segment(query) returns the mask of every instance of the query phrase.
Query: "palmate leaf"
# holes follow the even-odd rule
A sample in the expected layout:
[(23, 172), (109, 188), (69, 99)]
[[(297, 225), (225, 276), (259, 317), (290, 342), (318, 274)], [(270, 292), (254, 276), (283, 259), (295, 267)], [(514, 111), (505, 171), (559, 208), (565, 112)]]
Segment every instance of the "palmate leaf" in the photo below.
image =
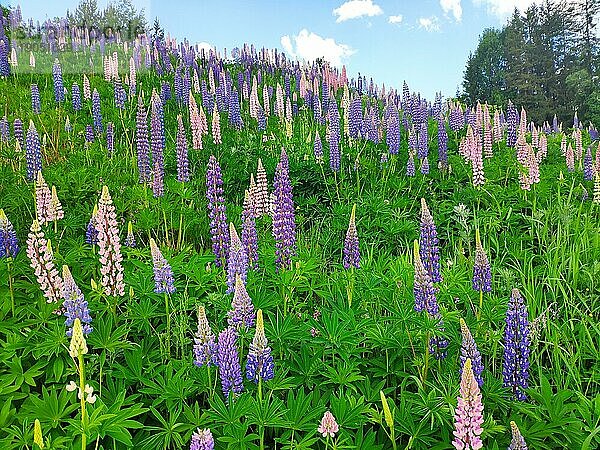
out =
[(167, 411), (168, 418), (166, 418), (155, 407), (149, 407), (154, 418), (159, 422), (159, 426), (145, 426), (145, 430), (149, 431), (149, 435), (143, 439), (138, 443), (134, 443), (134, 447), (146, 450), (161, 448), (169, 448), (176, 445), (176, 448), (181, 448), (185, 445), (184, 436), (188, 430), (189, 425), (183, 422), (179, 421), (180, 412), (176, 409)]
[[(141, 403), (125, 405), (132, 402), (127, 401), (125, 397), (125, 392), (121, 391), (117, 396), (115, 400), (108, 406), (103, 404), (105, 413), (98, 419), (97, 433), (101, 438), (110, 437), (128, 446), (132, 446), (132, 436), (129, 430), (141, 429), (143, 426), (142, 422), (132, 419), (145, 413), (149, 409), (142, 407)], [(90, 428), (92, 422), (90, 419)]]
[(253, 407), (253, 402), (251, 397), (243, 393), (233, 401), (226, 405), (219, 395), (215, 395), (211, 401), (209, 402), (211, 407), (206, 413), (208, 420), (216, 425), (227, 426), (236, 426), (240, 424), (243, 417), (250, 413)]
[(72, 413), (78, 409), (76, 394), (67, 392), (61, 384), (59, 387), (50, 390), (45, 386), (42, 387), (41, 397), (34, 395), (30, 395), (24, 403), (19, 415), (25, 417), (33, 417), (37, 418), (43, 423), (49, 423), (51, 427), (56, 427), (65, 423), (70, 417)]

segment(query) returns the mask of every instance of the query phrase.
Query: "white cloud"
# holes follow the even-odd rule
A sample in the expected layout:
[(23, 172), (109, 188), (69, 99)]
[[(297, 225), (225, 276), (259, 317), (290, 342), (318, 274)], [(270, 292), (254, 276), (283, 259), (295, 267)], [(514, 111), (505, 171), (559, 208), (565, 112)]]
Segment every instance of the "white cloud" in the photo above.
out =
[(403, 18), (404, 17), (400, 14), (398, 15), (393, 15), (388, 17), (388, 23), (393, 24), (399, 24), (402, 22)]
[(383, 14), (382, 8), (371, 0), (351, 0), (344, 3), (337, 8), (333, 10), (333, 15), (337, 16), (336, 23), (339, 23), (347, 20), (360, 18), (366, 16), (370, 17)]
[(199, 52), (202, 50), (204, 50), (206, 54), (209, 54), (211, 50), (212, 51), (216, 51), (215, 50), (214, 46), (207, 42), (197, 42), (196, 45), (197, 51)]
[(512, 14), (512, 13), (516, 7), (521, 11), (523, 11), (529, 7), (532, 3), (541, 3), (541, 0), (473, 0), (473, 3), (477, 5), (487, 5), (488, 12), (496, 16), (500, 20), (502, 21)]
[[(462, 11), (461, 0), (440, 0), (440, 5), (446, 15), (451, 12), (457, 22), (460, 22), (462, 17)], [(503, 0), (498, 0), (501, 1)]]
[(338, 43), (332, 38), (324, 38), (303, 28), (297, 35), (291, 37), (287, 35), (281, 36), (281, 44), (287, 54), (291, 57), (308, 61), (313, 61), (318, 58), (322, 57), (335, 66), (341, 66), (344, 60), (357, 52), (346, 44)]
[(439, 21), (439, 20), (436, 16), (433, 16), (429, 17), (423, 17), (419, 18), (417, 22), (419, 27), (427, 31), (428, 32), (436, 32), (440, 30)]

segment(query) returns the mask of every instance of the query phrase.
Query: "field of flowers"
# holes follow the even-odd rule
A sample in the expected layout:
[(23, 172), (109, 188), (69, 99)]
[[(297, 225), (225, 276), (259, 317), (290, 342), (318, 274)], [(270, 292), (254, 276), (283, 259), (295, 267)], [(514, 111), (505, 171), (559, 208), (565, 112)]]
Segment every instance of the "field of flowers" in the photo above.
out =
[(574, 123), (530, 123), (517, 98), (507, 105), (465, 105), (438, 97), (429, 102), (405, 85), (397, 90), (319, 62), (308, 65), (289, 60), (281, 53), (246, 45), (229, 52), (205, 52), (168, 38), (121, 42), (58, 27), (29, 38), (39, 44), (31, 51), (8, 38), (15, 18), (0, 33), (0, 449), (9, 449), (505, 449), (594, 449), (600, 447), (600, 150), (596, 128), (574, 117)]

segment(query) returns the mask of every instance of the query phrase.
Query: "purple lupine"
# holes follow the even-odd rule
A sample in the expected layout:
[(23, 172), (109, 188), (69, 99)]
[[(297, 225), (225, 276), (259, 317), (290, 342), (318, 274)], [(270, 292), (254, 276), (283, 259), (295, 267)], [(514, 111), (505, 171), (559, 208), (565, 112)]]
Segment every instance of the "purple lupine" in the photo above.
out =
[(82, 105), (81, 100), (81, 95), (79, 86), (75, 81), (72, 86), (71, 97), (73, 109), (74, 111), (78, 111), (81, 110)]
[(335, 99), (332, 99), (329, 103), (328, 117), (329, 121), (329, 133), (328, 140), (330, 153), (329, 158), (331, 170), (337, 172), (340, 168), (340, 162), (341, 156), (339, 147), (340, 137), (340, 122), (339, 113)]
[(263, 107), (259, 103), (257, 106), (257, 112), (258, 130), (263, 131), (267, 130), (266, 129), (266, 124), (267, 126), (265, 114)]
[(362, 132), (363, 126), (362, 103), (360, 97), (355, 97), (350, 104), (348, 117), (349, 123), (349, 134), (351, 138), (357, 139)]
[(518, 427), (514, 421), (511, 421), (510, 424), (512, 437), (511, 442), (507, 450), (529, 450), (525, 440), (522, 435)]
[(27, 180), (32, 181), (37, 177), (37, 172), (42, 169), (42, 164), (41, 145), (39, 136), (32, 120), (30, 120), (29, 128), (28, 128), (26, 140), (26, 151), (27, 173)]
[(198, 428), (192, 435), (190, 446), (190, 450), (214, 450), (214, 439), (210, 429), (202, 429)]
[(231, 222), (229, 227), (230, 241), (227, 263), (227, 294), (233, 293), (235, 289), (236, 277), (239, 276), (245, 285), (246, 282), (248, 266), (248, 257), (233, 223)]
[(491, 292), (492, 289), (491, 284), (491, 269), (489, 261), (481, 242), (479, 231), (479, 229), (476, 229), (476, 248), (475, 261), (473, 271), (472, 286), (475, 291), (482, 292)]
[(258, 237), (255, 220), (256, 212), (253, 198), (251, 193), (246, 189), (244, 198), (243, 209), (241, 217), (242, 221), (242, 228), (241, 241), (247, 255), (249, 267), (256, 268), (258, 261)]
[(114, 94), (115, 104), (117, 108), (122, 110), (125, 109), (125, 103), (127, 95), (127, 94), (120, 81), (116, 81), (114, 84)]
[(101, 111), (100, 104), (100, 96), (97, 90), (98, 89), (94, 89), (92, 96), (92, 107), (93, 119), (94, 129), (97, 134), (103, 133), (103, 128)]
[(227, 400), (230, 400), (230, 394), (232, 399), (243, 391), (243, 381), (237, 345), (237, 333), (234, 328), (228, 327), (219, 334), (217, 347), (219, 374), (223, 393)]
[[(8, 61), (9, 52), (8, 43), (8, 39), (1, 39), (5, 36), (0, 36), (0, 77), (6, 77), (10, 76), (10, 65)], [(0, 27), (4, 27), (2, 18), (0, 18)]]
[(0, 141), (3, 142), (8, 143), (10, 136), (9, 126), (8, 121), (6, 115), (1, 118), (0, 119)]
[(235, 130), (240, 130), (244, 127), (244, 123), (241, 114), (240, 108), (238, 91), (234, 88), (230, 96), (229, 101), (229, 123)]
[(421, 213), (420, 236), (419, 241), (420, 251), (423, 261), (423, 263), (433, 283), (441, 282), (439, 244), (436, 227), (431, 214), (424, 198), (421, 198)]
[(464, 365), (467, 359), (471, 359), (473, 372), (479, 387), (483, 387), (483, 379), (482, 374), (484, 367), (483, 368), (482, 358), (472, 335), (463, 318), (460, 318), (460, 323), (462, 339), (460, 354), (460, 374), (462, 375)]
[(314, 156), (317, 163), (320, 164), (323, 162), (323, 151), (321, 139), (318, 130), (316, 130), (315, 133), (314, 147), (313, 148), (314, 152)]
[(18, 242), (15, 230), (12, 224), (1, 208), (0, 210), (0, 258), (15, 258), (19, 250)]
[(506, 327), (504, 333), (503, 383), (503, 386), (511, 389), (513, 397), (524, 402), (527, 398), (524, 389), (528, 388), (530, 343), (529, 340), (529, 325), (526, 305), (522, 296), (519, 290), (515, 288), (512, 291), (506, 315)]
[(215, 336), (210, 327), (206, 314), (204, 306), (199, 306), (198, 311), (198, 318), (197, 331), (194, 338), (193, 352), (194, 356), (194, 364), (198, 367), (217, 365), (217, 345), (215, 340)]
[(238, 329), (242, 327), (249, 328), (254, 325), (255, 317), (254, 307), (251, 299), (248, 294), (244, 283), (239, 274), (236, 275), (235, 283), (234, 296), (232, 302), (232, 308), (228, 313), (228, 325)]
[(24, 138), (23, 123), (20, 118), (15, 118), (14, 122), (13, 123), (13, 132), (16, 143), (17, 141), (20, 145), (23, 149), (25, 144)]
[(456, 105), (456, 106), (450, 109), (449, 120), (450, 129), (456, 133), (462, 129), (464, 125), (464, 119), (461, 107), (460, 105)]
[(439, 313), (439, 309), (436, 297), (436, 291), (431, 278), (423, 263), (420, 254), (419, 243), (415, 239), (414, 248), (414, 267), (415, 269), (413, 293), (415, 298), (415, 304), (414, 309), (418, 312), (427, 311), (430, 315), (434, 316)]
[(287, 268), (291, 268), (291, 257), (295, 254), (296, 232), (296, 228), (294, 206), (291, 182), (289, 176), (289, 162), (285, 149), (282, 149), (279, 163), (276, 168), (274, 179), (274, 195), (275, 199), (274, 204), (272, 232), (276, 243), (276, 263), (277, 269)]
[(160, 251), (154, 239), (150, 237), (150, 245), (153, 264), (154, 277), (155, 285), (154, 292), (158, 294), (164, 293), (169, 294), (173, 294), (176, 290), (174, 283), (173, 273), (171, 267)]
[(57, 103), (61, 103), (65, 101), (64, 89), (61, 66), (58, 60), (59, 59), (55, 59), (52, 70), (54, 86), (54, 90), (55, 100)]
[(96, 204), (93, 210), (92, 215), (88, 223), (86, 230), (86, 234), (85, 241), (87, 244), (96, 245), (98, 242), (98, 231), (96, 228), (96, 217), (98, 210), (98, 205)]
[(517, 140), (518, 114), (517, 109), (509, 99), (507, 110), (508, 133), (506, 142), (507, 146), (512, 147), (516, 146)]
[(414, 151), (410, 150), (409, 149), (409, 154), (406, 167), (406, 175), (410, 177), (414, 176), (416, 172), (414, 156), (415, 155)]
[(418, 144), (417, 145), (418, 148), (417, 155), (419, 159), (424, 159), (428, 157), (429, 148), (428, 147), (428, 132), (427, 123), (423, 122), (420, 126), (418, 133), (417, 140)]
[(162, 197), (164, 194), (164, 170), (156, 160), (153, 167), (152, 177), (152, 190), (154, 198)]
[(178, 127), (176, 141), (177, 170), (177, 180), (180, 182), (189, 182), (189, 171), (188, 148), (187, 138), (183, 122), (182, 115), (177, 115)]
[(39, 89), (37, 85), (38, 84), (31, 84), (31, 98), (32, 110), (34, 114), (40, 114), (41, 112), (41, 105)]
[(224, 263), (228, 254), (229, 244), (229, 236), (227, 224), (225, 200), (220, 166), (214, 155), (211, 155), (208, 163), (206, 176), (208, 208), (210, 221), (210, 229), (213, 252), (215, 256), (215, 264), (220, 268)]
[(146, 183), (150, 181), (150, 160), (148, 138), (148, 131), (146, 113), (141, 95), (138, 99), (138, 107), (136, 115), (136, 138), (137, 160), (139, 175), (139, 183)]
[(151, 100), (151, 124), (150, 129), (152, 157), (152, 161), (154, 166), (158, 165), (161, 171), (164, 172), (164, 156), (163, 152), (164, 148), (164, 138), (165, 140), (162, 112), (162, 103), (160, 97), (154, 93)]
[(347, 270), (352, 267), (358, 269), (360, 266), (360, 258), (359, 241), (355, 222), (356, 204), (354, 204), (352, 210), (343, 248), (343, 267)]
[(106, 133), (107, 151), (109, 157), (112, 157), (114, 152), (114, 126), (113, 122), (109, 122), (107, 125)]
[(85, 141), (88, 145), (89, 144), (94, 142), (94, 131), (92, 125), (88, 124), (87, 123), (85, 130)]
[(90, 324), (92, 321), (87, 301), (85, 301), (83, 293), (76, 284), (68, 267), (69, 266), (63, 265), (63, 276), (62, 293), (65, 322), (65, 326), (68, 327), (66, 334), (69, 338), (72, 336), (74, 320), (79, 319), (82, 325), (84, 336), (89, 334), (94, 330)]
[(389, 154), (398, 154), (400, 146), (400, 128), (398, 111), (394, 108), (387, 122), (386, 142), (388, 147)]
[(444, 169), (448, 167), (448, 155), (447, 151), (448, 137), (446, 130), (444, 118), (440, 115), (438, 119), (438, 163), (440, 167)]
[[(593, 180), (594, 178), (593, 157), (592, 159), (591, 144), (587, 149), (584, 157), (583, 164), (583, 172), (584, 180), (589, 181)], [(600, 168), (596, 169), (600, 171)]]
[(265, 333), (262, 310), (257, 310), (256, 331), (253, 339), (249, 347), (248, 357), (246, 365), (246, 375), (247, 379), (257, 384), (259, 380), (266, 381), (274, 379), (274, 366), (273, 357), (271, 354), (271, 349), (268, 345)]

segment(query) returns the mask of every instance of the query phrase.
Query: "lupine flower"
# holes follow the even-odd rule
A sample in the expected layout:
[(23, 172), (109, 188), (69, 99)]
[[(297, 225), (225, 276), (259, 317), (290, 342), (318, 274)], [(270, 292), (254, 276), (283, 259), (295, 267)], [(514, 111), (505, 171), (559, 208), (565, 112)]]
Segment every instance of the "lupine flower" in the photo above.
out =
[(411, 150), (409, 150), (409, 154), (407, 162), (406, 171), (406, 175), (412, 177), (414, 176), (416, 172), (414, 156), (415, 156), (415, 152)]
[(291, 267), (291, 258), (295, 253), (295, 243), (296, 239), (295, 232), (296, 228), (294, 206), (291, 183), (289, 177), (289, 164), (287, 155), (284, 148), (282, 150), (280, 160), (276, 169), (274, 181), (274, 190), (275, 200), (273, 216), (273, 235), (275, 239), (276, 247), (276, 265), (278, 269)]
[(258, 260), (258, 238), (255, 221), (256, 216), (253, 198), (247, 189), (245, 192), (242, 216), (242, 233), (241, 238), (242, 244), (248, 258), (248, 265), (252, 268), (256, 268)]
[(109, 157), (112, 157), (114, 152), (114, 126), (113, 122), (109, 122), (107, 125), (106, 132), (107, 152)]
[(32, 84), (31, 87), (31, 96), (32, 110), (34, 114), (40, 114), (41, 112), (41, 106), (39, 89), (37, 85), (38, 84)]
[(206, 429), (202, 430), (199, 427), (196, 432), (194, 432), (191, 439), (190, 450), (214, 450), (214, 440), (210, 429)]
[(41, 145), (39, 136), (32, 120), (30, 120), (30, 124), (27, 132), (26, 143), (27, 178), (29, 181), (33, 181), (36, 177), (38, 171), (42, 170), (42, 164)]
[(229, 229), (230, 235), (230, 243), (227, 264), (227, 283), (228, 287), (227, 292), (229, 294), (233, 292), (235, 288), (236, 278), (239, 275), (245, 285), (247, 276), (248, 264), (248, 257), (233, 223), (230, 223)]
[(153, 171), (152, 173), (153, 177), (152, 182), (152, 186), (153, 196), (156, 198), (164, 196), (164, 168), (160, 165), (159, 161), (155, 161), (153, 167)]
[(97, 89), (94, 89), (92, 96), (92, 107), (93, 119), (94, 129), (97, 134), (99, 134), (103, 132), (102, 118), (100, 106), (100, 97)]
[(482, 432), (483, 416), (483, 405), (480, 390), (473, 373), (471, 359), (467, 359), (464, 363), (460, 386), (460, 394), (458, 398), (458, 403), (455, 412), (455, 429), (453, 433), (455, 437), (452, 443), (457, 450), (477, 450), (483, 448), (483, 444), (480, 436)]
[(237, 333), (234, 328), (228, 327), (219, 334), (217, 347), (219, 374), (223, 393), (227, 400), (230, 396), (234, 397), (239, 394), (243, 391), (243, 381), (237, 346)]
[(43, 440), (43, 436), (41, 426), (39, 419), (35, 419), (34, 424), (34, 444), (36, 444), (40, 449), (44, 449), (45, 445)]
[(465, 319), (460, 318), (460, 323), (462, 338), (460, 357), (461, 366), (460, 369), (460, 374), (462, 375), (464, 366), (467, 359), (471, 359), (474, 376), (480, 388), (483, 386), (483, 376), (482, 378), (483, 367), (481, 355), (477, 348), (476, 344), (471, 333), (464, 320)]
[[(64, 213), (59, 198), (58, 200), (57, 192), (55, 186), (52, 186), (51, 194), (50, 199), (49, 205), (47, 211), (47, 220), (48, 222), (52, 221), (56, 221), (64, 218)], [(41, 174), (41, 171), (37, 173)]]
[(208, 207), (210, 222), (210, 228), (213, 252), (215, 256), (215, 263), (219, 268), (223, 265), (228, 254), (229, 244), (229, 235), (227, 227), (226, 209), (223, 191), (223, 183), (221, 175), (221, 169), (218, 162), (215, 157), (211, 155), (208, 163), (206, 177)]
[(87, 244), (96, 245), (98, 242), (98, 232), (96, 229), (96, 218), (98, 211), (98, 207), (97, 203), (94, 207), (92, 215), (86, 229), (86, 236), (85, 241)]
[(132, 223), (130, 220), (128, 223), (128, 229), (126, 238), (124, 242), (124, 245), (130, 248), (135, 248), (136, 246), (136, 242), (132, 227)]
[(489, 261), (481, 242), (479, 229), (476, 229), (476, 252), (473, 273), (472, 286), (475, 291), (487, 292), (491, 292), (491, 269)]
[(398, 154), (400, 145), (400, 131), (399, 116), (397, 110), (394, 108), (387, 122), (386, 142), (388, 147), (389, 154)]
[(55, 101), (58, 103), (64, 102), (65, 98), (64, 93), (64, 89), (61, 66), (58, 60), (59, 59), (55, 59), (52, 70), (53, 76), (54, 87)]
[(83, 78), (83, 89), (84, 99), (89, 100), (91, 99), (91, 90), (90, 83), (88, 78), (84, 73)]
[(68, 267), (69, 266), (63, 265), (63, 277), (62, 294), (65, 320), (65, 324), (68, 328), (66, 333), (68, 337), (72, 336), (74, 320), (78, 318), (81, 322), (84, 335), (87, 335), (94, 330), (90, 324), (92, 320), (88, 306), (88, 302), (84, 300), (84, 295), (76, 284)]
[(413, 291), (415, 299), (415, 304), (414, 308), (417, 312), (426, 311), (433, 316), (437, 314), (439, 310), (436, 295), (436, 291), (430, 276), (421, 259), (418, 241), (415, 240), (414, 245), (414, 264), (415, 268), (414, 285)]
[(152, 160), (156, 173), (156, 165), (158, 164), (161, 173), (161, 177), (164, 177), (164, 156), (163, 152), (165, 145), (164, 120), (162, 102), (159, 95), (154, 91), (152, 95), (151, 104), (151, 123), (150, 132), (151, 140)]
[(512, 438), (511, 442), (507, 450), (528, 450), (528, 447), (518, 427), (514, 421), (511, 421), (510, 424), (511, 428)]
[(212, 117), (212, 127), (211, 127), (213, 139), (213, 143), (216, 145), (222, 144), (220, 128), (220, 115), (215, 102)]
[(150, 161), (148, 137), (148, 132), (146, 114), (143, 102), (141, 95), (138, 100), (138, 106), (136, 116), (136, 139), (137, 161), (139, 176), (139, 183), (146, 183), (150, 181)]
[(81, 104), (81, 95), (79, 86), (75, 81), (72, 86), (72, 101), (73, 111), (77, 111), (81, 110), (82, 105)]
[[(8, 39), (0, 39), (0, 77), (9, 77), (10, 75), (9, 53), (8, 46)], [(4, 24), (2, 23), (1, 25), (3, 28)], [(2, 19), (0, 22), (4, 21)]]
[(194, 358), (194, 364), (198, 367), (214, 365), (218, 364), (217, 355), (217, 345), (215, 341), (215, 336), (209, 325), (204, 306), (199, 306), (198, 311), (198, 318), (197, 331), (195, 335), (193, 348)]
[(339, 432), (339, 427), (334, 416), (330, 411), (326, 411), (323, 416), (317, 431), (322, 434), (323, 437), (335, 437), (335, 434)]
[(15, 230), (12, 224), (2, 209), (0, 209), (0, 258), (15, 258), (19, 250), (18, 242)]
[(529, 338), (529, 325), (526, 306), (523, 298), (519, 290), (515, 288), (512, 292), (509, 302), (506, 317), (506, 327), (504, 333), (503, 386), (511, 389), (513, 397), (521, 401), (525, 401), (527, 397), (524, 391), (528, 386), (530, 345)]
[(50, 207), (52, 194), (40, 170), (37, 173), (37, 178), (35, 184), (36, 213), (37, 218), (40, 225), (52, 221)]
[(447, 168), (448, 164), (448, 157), (447, 150), (448, 138), (447, 134), (444, 120), (443, 116), (439, 116), (438, 121), (438, 163), (442, 169)]
[(124, 296), (124, 289), (122, 259), (120, 242), (115, 209), (107, 186), (103, 186), (102, 193), (100, 198), (98, 211), (95, 221), (95, 226), (98, 233), (99, 258), (101, 265), (101, 272), (102, 274), (101, 283), (107, 296)]
[(267, 175), (262, 163), (262, 161), (259, 157), (258, 162), (256, 184), (256, 190), (251, 193), (257, 218), (269, 214), (269, 199)]
[(185, 182), (189, 181), (189, 171), (188, 150), (188, 146), (186, 134), (181, 114), (177, 118), (178, 124), (178, 128), (176, 140), (177, 171), (177, 180), (180, 182)]
[(354, 204), (352, 210), (348, 228), (343, 249), (343, 265), (345, 269), (349, 269), (351, 267), (358, 269), (360, 266), (360, 255), (358, 235), (355, 223), (356, 204)]
[(19, 143), (21, 148), (25, 147), (24, 134), (23, 127), (23, 123), (20, 118), (15, 118), (13, 124), (13, 130), (15, 141)]
[(249, 328), (253, 326), (255, 321), (255, 316), (254, 307), (248, 294), (244, 283), (239, 274), (236, 274), (234, 296), (232, 302), (232, 309), (228, 313), (228, 325), (237, 328), (235, 329), (242, 327)]
[(313, 147), (314, 152), (314, 156), (317, 163), (320, 164), (323, 162), (323, 153), (322, 144), (318, 130), (316, 130), (315, 132), (314, 149)]
[(31, 226), (27, 241), (27, 255), (31, 262), (31, 267), (34, 269), (37, 280), (43, 293), (48, 303), (57, 302), (61, 296), (62, 282), (57, 270), (54, 265), (52, 248), (49, 241), (47, 241), (38, 221), (35, 219)]
[(94, 133), (92, 125), (88, 124), (87, 123), (85, 130), (85, 140), (86, 144), (90, 144), (94, 142)]
[[(589, 181), (593, 180), (594, 176), (593, 161), (591, 150), (591, 146), (589, 146), (585, 154), (583, 162), (583, 168), (584, 180)], [(600, 170), (600, 167), (599, 169), (596, 170)]]
[(171, 267), (167, 261), (163, 256), (154, 239), (150, 237), (150, 245), (153, 265), (155, 285), (154, 292), (158, 294), (162, 293), (173, 294), (176, 290), (174, 283), (173, 275)]
[(274, 365), (270, 347), (268, 346), (268, 342), (265, 335), (262, 310), (257, 310), (256, 331), (252, 343), (250, 344), (246, 368), (246, 378), (258, 384), (259, 379), (266, 381), (273, 379), (274, 375)]
[(430, 168), (428, 158), (426, 155), (421, 161), (420, 172), (425, 175), (425, 174), (429, 174)]
[(10, 136), (8, 121), (6, 115), (1, 118), (0, 119), (0, 142), (8, 143)]
[(483, 163), (483, 159), (482, 150), (480, 142), (476, 142), (478, 143), (472, 147), (471, 160), (473, 176), (473, 184), (476, 188), (485, 184), (485, 179)]
[(72, 130), (72, 128), (69, 117), (68, 115), (65, 120), (65, 124), (64, 128), (65, 132), (70, 133)]
[[(73, 325), (73, 329), (70, 342), (69, 349), (69, 354), (71, 357), (76, 359), (80, 356), (88, 353), (88, 349), (85, 337), (83, 330), (82, 324), (79, 318), (75, 318)], [(79, 396), (84, 395), (80, 391)]]
[(429, 274), (433, 283), (441, 282), (440, 265), (439, 261), (440, 259), (438, 243), (439, 243), (435, 223), (424, 198), (421, 198), (421, 215), (420, 234), (419, 245), (423, 263)]
[(507, 143), (506, 141), (507, 146), (514, 147), (517, 141), (517, 127), (518, 115), (517, 110), (509, 99), (507, 110), (507, 120), (508, 126)]

